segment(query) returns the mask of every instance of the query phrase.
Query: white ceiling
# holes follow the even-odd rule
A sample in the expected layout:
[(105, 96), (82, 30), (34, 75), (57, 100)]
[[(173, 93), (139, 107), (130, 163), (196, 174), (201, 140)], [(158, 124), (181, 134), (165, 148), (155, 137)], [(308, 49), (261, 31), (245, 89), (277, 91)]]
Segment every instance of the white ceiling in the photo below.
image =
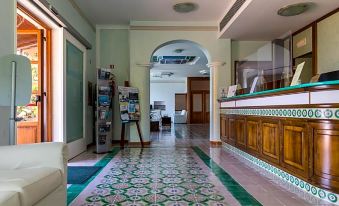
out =
[(204, 21), (212, 21), (217, 22), (222, 16), (226, 9), (230, 1), (228, 0), (213, 0), (213, 2), (206, 0), (189, 0), (189, 2), (194, 2), (199, 5), (199, 9), (193, 12), (185, 14), (176, 13), (172, 8), (173, 5), (184, 1), (174, 0), (73, 0), (91, 22), (96, 25), (112, 24), (121, 25), (127, 25), (131, 21)]
[[(156, 56), (195, 56), (200, 58), (195, 65), (178, 65), (174, 64), (160, 65), (156, 64), (151, 70), (151, 81), (184, 81), (188, 77), (197, 77), (206, 76), (199, 73), (200, 70), (209, 70), (206, 65), (208, 61), (205, 55), (201, 49), (195, 43), (189, 42), (181, 42), (177, 43), (173, 43), (162, 47), (157, 50), (154, 54)], [(173, 76), (169, 77), (164, 76), (163, 78), (152, 77), (152, 74), (156, 73), (160, 73), (163, 72), (173, 72), (174, 74)], [(184, 49), (184, 51), (179, 54), (174, 52), (175, 49)]]
[[(230, 26), (221, 36), (221, 38), (229, 38), (239, 40), (272, 40), (283, 36), (289, 33), (292, 33), (309, 24), (335, 9), (339, 7), (339, 0), (253, 0), (241, 13)], [(314, 8), (300, 15), (292, 17), (282, 17), (277, 15), (277, 11), (281, 8), (287, 5), (302, 2), (312, 2), (316, 4)]]

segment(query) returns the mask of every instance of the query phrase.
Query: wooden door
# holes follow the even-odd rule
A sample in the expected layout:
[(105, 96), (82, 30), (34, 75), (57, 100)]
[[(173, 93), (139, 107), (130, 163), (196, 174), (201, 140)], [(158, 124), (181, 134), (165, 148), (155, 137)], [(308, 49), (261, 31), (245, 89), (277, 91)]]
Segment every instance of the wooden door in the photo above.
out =
[(203, 93), (204, 97), (204, 123), (209, 123), (210, 121), (210, 93), (207, 91), (206, 91)]
[(204, 117), (203, 97), (203, 92), (192, 92), (191, 95), (191, 123), (195, 124), (198, 123), (203, 123)]
[(43, 87), (42, 89), (43, 81), (43, 48), (43, 30), (17, 30), (17, 53), (24, 56), (28, 57), (30, 59), (32, 67), (32, 94), (31, 101), (28, 105), (24, 106), (17, 107), (17, 117), (18, 121), (16, 125), (17, 125), (17, 144), (21, 144), (38, 143), (42, 141), (43, 133)]
[(190, 100), (191, 105), (190, 110), (191, 108), (190, 117), (190, 123), (195, 124), (209, 123), (209, 109), (210, 105), (209, 98), (209, 92), (207, 91), (193, 91), (195, 92), (191, 92), (190, 99), (191, 97), (191, 102)]

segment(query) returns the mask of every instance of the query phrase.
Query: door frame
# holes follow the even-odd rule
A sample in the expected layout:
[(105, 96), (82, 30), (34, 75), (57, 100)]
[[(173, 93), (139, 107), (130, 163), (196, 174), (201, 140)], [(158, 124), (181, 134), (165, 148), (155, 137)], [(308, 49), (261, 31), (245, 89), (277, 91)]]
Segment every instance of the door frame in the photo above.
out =
[[(87, 97), (86, 99), (87, 77), (87, 63), (86, 65), (87, 59), (87, 51), (84, 45), (83, 45), (74, 37), (70, 33), (63, 29), (63, 80), (64, 78), (63, 85), (63, 122), (63, 126), (64, 130), (63, 131), (64, 135), (63, 136), (63, 142), (67, 144), (69, 148), (69, 159), (70, 159), (87, 150), (86, 135), (87, 135), (86, 128), (86, 119), (87, 115), (86, 104)], [(67, 75), (66, 77), (67, 69), (67, 64), (66, 66), (67, 56), (66, 47), (67, 41), (74, 45), (76, 47), (83, 52), (83, 83), (82, 87), (83, 91), (83, 136), (82, 138), (69, 143), (67, 143), (67, 97), (66, 93), (67, 85)]]
[[(44, 125), (45, 121), (44, 117), (45, 109), (45, 102), (43, 97), (44, 91), (44, 52), (45, 54), (44, 47), (44, 43), (43, 39), (44, 31), (39, 29), (29, 29), (25, 30), (17, 30), (17, 36), (19, 35), (32, 34), (37, 36), (38, 57), (38, 61), (34, 64), (38, 63), (38, 93), (35, 95), (39, 95), (41, 98), (40, 102), (37, 102), (38, 112), (38, 125), (37, 138), (36, 142), (32, 142), (32, 143), (36, 143), (43, 142), (44, 140)], [(31, 64), (33, 64), (32, 60), (31, 62), (30, 60)]]
[(43, 89), (42, 94), (42, 100), (44, 103), (44, 109), (43, 107), (44, 112), (42, 117), (43, 123), (43, 130), (41, 139), (42, 141), (51, 142), (53, 141), (53, 135), (52, 131), (53, 120), (52, 122), (53, 114), (53, 102), (52, 95), (53, 97), (52, 88), (52, 83), (53, 85), (52, 78), (52, 28), (39, 18), (19, 3), (17, 3), (17, 10), (19, 10), (26, 15), (33, 21), (43, 27), (44, 31), (43, 36), (43, 40), (41, 45), (43, 49), (42, 58), (42, 69), (43, 76), (41, 89)]

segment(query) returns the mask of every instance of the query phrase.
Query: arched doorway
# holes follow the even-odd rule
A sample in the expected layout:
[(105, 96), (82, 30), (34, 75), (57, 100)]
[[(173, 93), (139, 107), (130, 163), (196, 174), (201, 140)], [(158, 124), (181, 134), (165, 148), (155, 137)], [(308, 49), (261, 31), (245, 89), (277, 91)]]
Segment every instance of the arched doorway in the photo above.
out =
[(185, 40), (173, 40), (159, 45), (153, 52), (150, 59), (151, 64), (150, 69), (150, 111), (151, 123), (150, 128), (152, 137), (156, 137), (164, 133), (171, 133), (177, 138), (181, 138), (185, 137), (190, 138), (190, 135), (194, 135), (195, 127), (199, 127), (202, 138), (209, 139), (210, 108), (210, 82), (209, 78), (210, 70), (207, 66), (210, 61), (210, 56), (208, 51), (196, 42)]

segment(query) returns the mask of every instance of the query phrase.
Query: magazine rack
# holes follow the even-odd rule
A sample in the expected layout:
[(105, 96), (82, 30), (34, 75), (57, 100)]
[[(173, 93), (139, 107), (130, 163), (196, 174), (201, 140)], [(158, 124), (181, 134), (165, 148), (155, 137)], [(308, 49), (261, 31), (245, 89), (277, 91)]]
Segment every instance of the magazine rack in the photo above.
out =
[(112, 111), (112, 101), (114, 93), (114, 80), (113, 69), (99, 68), (97, 72), (96, 103), (97, 110), (96, 111), (96, 153), (105, 153), (110, 151), (111, 142), (112, 138), (112, 122), (113, 118)]

